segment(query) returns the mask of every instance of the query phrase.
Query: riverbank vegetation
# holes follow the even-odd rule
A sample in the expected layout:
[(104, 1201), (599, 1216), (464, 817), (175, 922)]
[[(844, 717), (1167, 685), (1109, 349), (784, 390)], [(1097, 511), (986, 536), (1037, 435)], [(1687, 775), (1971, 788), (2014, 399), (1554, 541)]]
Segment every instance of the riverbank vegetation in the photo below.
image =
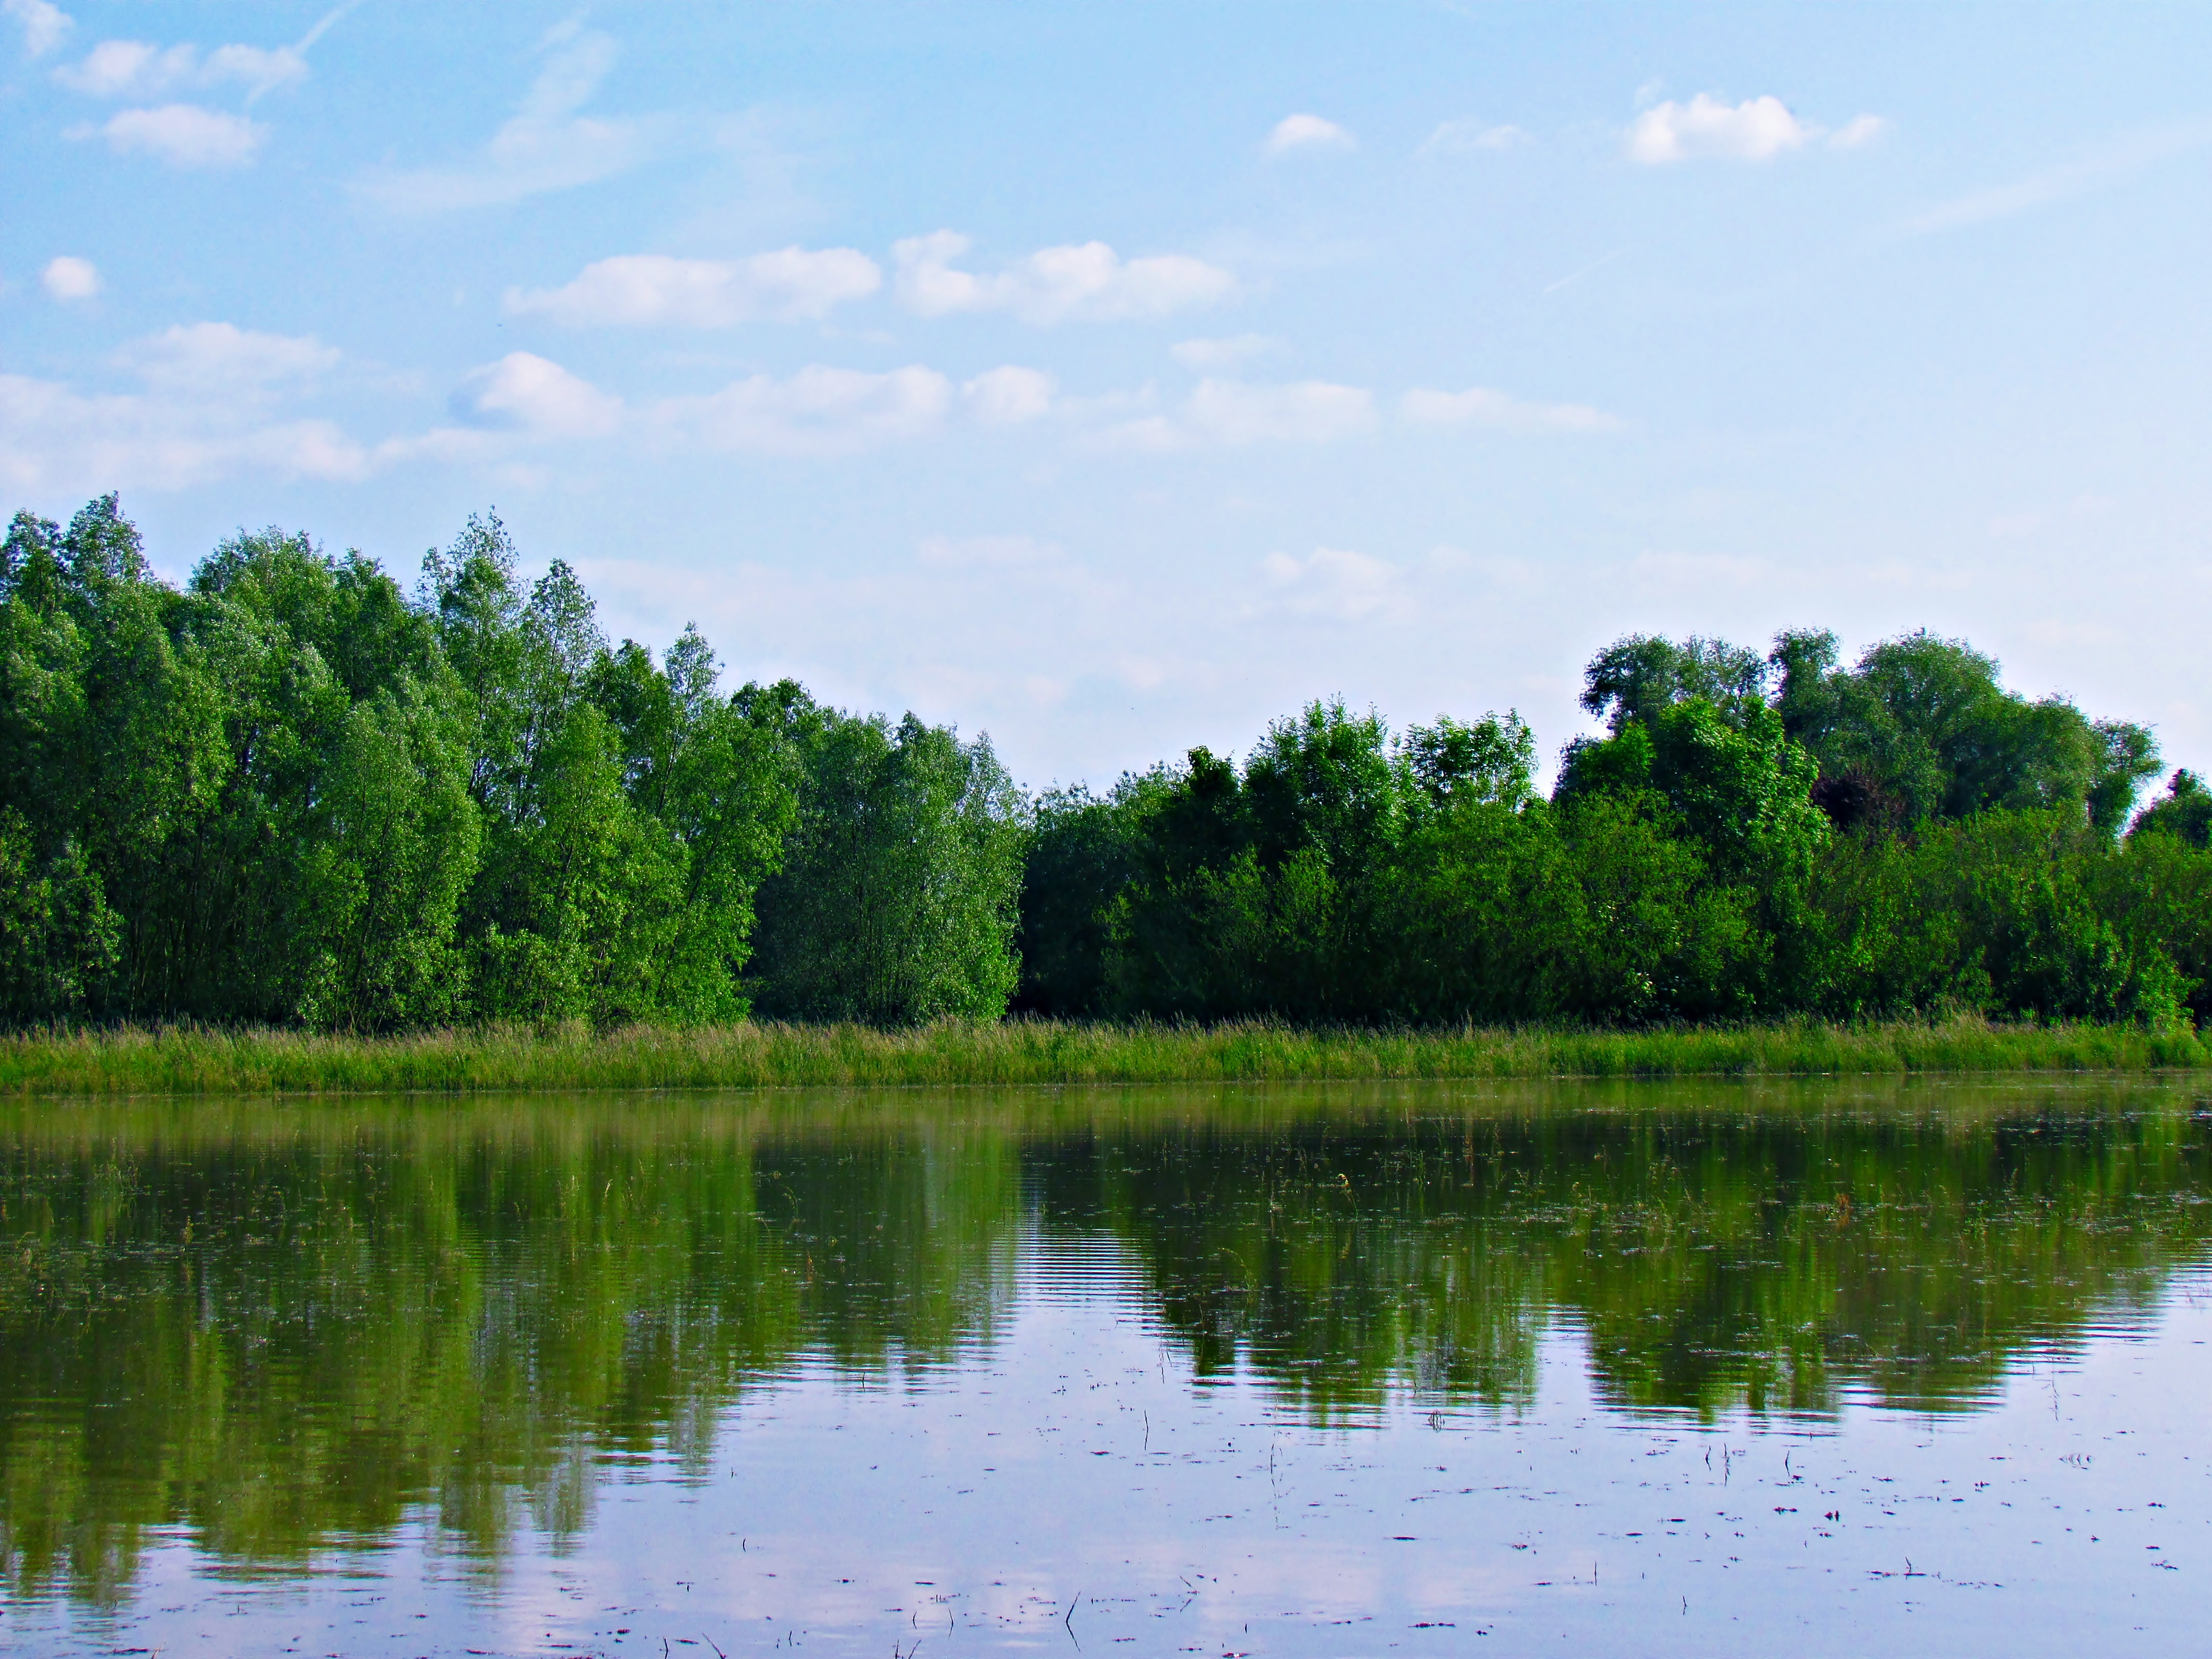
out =
[[(955, 1057), (1006, 1080), (1272, 1074), (1249, 1055), (1303, 1054), (1285, 1074), (1431, 1074), (1446, 1056), (1478, 1072), (1597, 1069), (1716, 1070), (1837, 1068), (1727, 1054), (1958, 1053), (2190, 1054), (2212, 999), (2212, 796), (2187, 772), (2138, 814), (2159, 759), (2148, 730), (2005, 689), (1995, 662), (1961, 642), (1911, 634), (1843, 664), (1832, 635), (1784, 633), (1768, 652), (1632, 635), (1589, 664), (1583, 701), (1605, 732), (1570, 743), (1546, 795), (1534, 734), (1512, 711), (1391, 732), (1376, 715), (1322, 702), (1274, 724), (1242, 760), (1200, 748), (1103, 789), (1018, 790), (982, 736), (825, 707), (791, 681), (723, 689), (711, 647), (692, 629), (660, 655), (605, 637), (575, 573), (558, 563), (532, 584), (496, 518), (474, 520), (409, 590), (371, 560), (273, 530), (226, 541), (177, 589), (155, 578), (112, 495), (60, 525), (18, 514), (0, 550), (0, 1022), (24, 1032), (6, 1051), (15, 1088), (65, 1067), (272, 1079), (288, 1066), (405, 1086), (447, 1087), (510, 1054), (520, 1085), (551, 1055), (611, 1082), (943, 1080)], [(1015, 1012), (1042, 1022), (957, 1032)]]
[(1123, 1085), (1466, 1079), (1765, 1077), (1947, 1073), (2033, 1073), (2212, 1067), (2212, 1049), (2195, 1033), (2110, 1024), (2035, 1025), (1963, 1018), (1936, 1023), (1756, 1024), (1734, 1028), (1427, 1030), (1307, 1027), (1256, 1020), (1176, 1026), (1017, 1018), (994, 1023), (948, 1020), (917, 1027), (757, 1023), (698, 1027), (464, 1029), (374, 1036), (262, 1029), (101, 1029), (0, 1036), (0, 1096), (287, 1094), (858, 1086)]

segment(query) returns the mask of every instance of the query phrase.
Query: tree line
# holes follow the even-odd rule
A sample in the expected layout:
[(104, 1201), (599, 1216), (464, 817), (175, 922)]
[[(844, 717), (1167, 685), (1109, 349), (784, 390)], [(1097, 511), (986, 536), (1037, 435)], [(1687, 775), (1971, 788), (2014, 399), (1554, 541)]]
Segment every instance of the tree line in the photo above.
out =
[(18, 513), (0, 547), (0, 1021), (191, 1020), (375, 1030), (480, 1021), (698, 1024), (759, 1016), (892, 1024), (1007, 1013), (1414, 1024), (1887, 1017), (1953, 1011), (2179, 1025), (2212, 1012), (2212, 793), (2186, 771), (2137, 813), (2160, 761), (2148, 730), (2008, 690), (1987, 655), (1922, 633), (1877, 645), (1846, 666), (1830, 633), (1784, 633), (1765, 653), (1703, 639), (1624, 638), (1589, 663), (1583, 702), (1607, 729), (1569, 744), (1549, 796), (1538, 790), (1535, 736), (1515, 712), (1391, 732), (1376, 715), (1322, 702), (1275, 723), (1242, 761), (1201, 748), (1104, 789), (1018, 790), (984, 737), (826, 707), (791, 680), (726, 690), (696, 628), (660, 654), (605, 636), (576, 574), (561, 562), (529, 584), (497, 517), (475, 518), (408, 590), (373, 561), (275, 530), (228, 539), (177, 589), (151, 574), (138, 533), (109, 495), (62, 525)]

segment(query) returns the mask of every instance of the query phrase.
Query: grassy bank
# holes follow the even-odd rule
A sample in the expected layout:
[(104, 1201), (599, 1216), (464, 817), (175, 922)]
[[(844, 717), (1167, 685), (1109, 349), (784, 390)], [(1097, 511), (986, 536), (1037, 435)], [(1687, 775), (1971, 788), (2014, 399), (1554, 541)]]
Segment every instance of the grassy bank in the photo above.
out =
[(1590, 1078), (2125, 1071), (2212, 1066), (2212, 1049), (2198, 1036), (2101, 1026), (2035, 1027), (1962, 1021), (1848, 1026), (1803, 1024), (1637, 1031), (1473, 1030), (1456, 1031), (1308, 1030), (1260, 1022), (1204, 1027), (1025, 1022), (882, 1031), (855, 1026), (753, 1024), (690, 1030), (641, 1028), (616, 1031), (450, 1030), (383, 1038), (184, 1028), (27, 1035), (0, 1038), (0, 1093), (27, 1096), (768, 1087), (807, 1085), (1130, 1084), (1289, 1079)]

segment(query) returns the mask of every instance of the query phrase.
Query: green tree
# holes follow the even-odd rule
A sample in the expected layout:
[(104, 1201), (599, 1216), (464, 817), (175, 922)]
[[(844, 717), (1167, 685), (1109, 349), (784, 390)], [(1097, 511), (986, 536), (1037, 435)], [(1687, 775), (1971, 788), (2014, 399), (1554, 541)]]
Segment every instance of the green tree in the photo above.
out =
[(1781, 672), (1777, 704), (1790, 737), (1809, 748), (1820, 763), (1821, 804), (1839, 823), (1893, 830), (1929, 819), (1959, 821), (1986, 810), (2075, 809), (2108, 836), (2123, 829), (2142, 782), (2157, 770), (2156, 745), (2146, 728), (2119, 721), (2093, 721), (2063, 697), (2032, 702), (2001, 686), (1996, 661), (1965, 643), (1918, 633), (1875, 645), (1849, 672), (1837, 667), (1837, 644), (1832, 633), (1804, 632), (1779, 635), (1771, 659)]
[(0, 806), (0, 1017), (24, 1022), (82, 1017), (98, 1006), (120, 956), (120, 920), (106, 904), (103, 886), (81, 848), (68, 839), (41, 858), (29, 821), (14, 806)]
[(471, 1011), (464, 957), (455, 945), (459, 905), (478, 865), (483, 823), (467, 790), (469, 755), (452, 710), (409, 681), (353, 705), (319, 791), (318, 818), (303, 863), (307, 965), (297, 1013), (312, 1025), (383, 1030), (450, 1021)]
[(0, 907), (12, 921), (0, 973), (7, 1018), (186, 1017), (386, 1028), (465, 1018), (705, 1019), (741, 1016), (755, 889), (781, 852), (795, 798), (787, 757), (715, 691), (712, 651), (690, 629), (659, 667), (635, 644), (609, 648), (574, 573), (558, 563), (525, 592), (513, 544), (495, 517), (472, 520), (451, 550), (430, 555), (416, 601), (359, 553), (330, 557), (305, 537), (274, 530), (229, 538), (175, 591), (152, 577), (133, 529), (112, 495), (90, 503), (67, 527), (18, 514), (0, 553)]
[(1125, 774), (1105, 795), (1096, 795), (1082, 785), (1043, 793), (1034, 805), (1030, 842), (1024, 859), (1018, 942), (1023, 975), (1013, 1006), (1024, 1012), (1070, 1018), (1109, 1012), (1113, 919), (1122, 898), (1141, 875), (1153, 814), (1176, 787), (1173, 771), (1161, 766), (1144, 775)]
[(1764, 880), (1801, 879), (1813, 855), (1827, 837), (1827, 822), (1811, 803), (1817, 765), (1809, 753), (1787, 736), (1781, 716), (1762, 704), (1744, 705), (1732, 721), (1701, 695), (1658, 708), (1650, 721), (1626, 721), (1612, 738), (1570, 745), (1559, 787), (1559, 798), (1650, 792), (1663, 799), (1677, 823), (1707, 849), (1719, 874), (1732, 878), (1755, 874)]
[(2159, 833), (2173, 836), (2200, 850), (2212, 844), (2212, 794), (2196, 774), (2184, 768), (2172, 774), (2166, 794), (2150, 804), (2138, 815), (2130, 830), (2130, 836)]
[(1615, 734), (1632, 722), (1651, 726), (1666, 707), (1692, 698), (1704, 700), (1724, 720), (1732, 720), (1764, 702), (1769, 665), (1755, 652), (1718, 640), (1693, 636), (1679, 644), (1657, 636), (1631, 635), (1601, 651), (1587, 666), (1581, 705), (1593, 715), (1604, 719)]
[(1370, 1018), (1376, 1000), (1371, 959), (1374, 898), (1408, 824), (1415, 791), (1413, 768), (1393, 750), (1389, 731), (1376, 714), (1352, 715), (1341, 702), (1314, 702), (1295, 717), (1273, 723), (1241, 770), (1202, 749), (1192, 750), (1180, 776), (1164, 781), (1158, 806), (1148, 819), (1154, 843), (1114, 917), (1113, 1001), (1122, 1009), (1210, 1017), (1261, 1012), (1322, 1020)]
[(716, 687), (718, 674), (712, 650), (696, 628), (688, 626), (656, 669), (644, 649), (630, 641), (597, 659), (588, 679), (588, 696), (615, 726), (629, 800), (673, 837), (681, 852), (680, 906), (672, 932), (654, 960), (655, 1006), (663, 1015), (693, 1022), (740, 1018), (749, 1008), (740, 980), (751, 955), (756, 896), (763, 881), (780, 866), (799, 806), (794, 764), (778, 734), (747, 719)]
[(1415, 809), (1437, 810), (1471, 801), (1495, 803), (1516, 810), (1534, 799), (1535, 735), (1514, 710), (1502, 715), (1491, 712), (1474, 722), (1462, 722), (1441, 714), (1434, 726), (1411, 727), (1397, 744), (1397, 752), (1416, 792)]
[(795, 779), (778, 734), (753, 723), (718, 694), (713, 650), (690, 628), (658, 664), (634, 641), (611, 647), (598, 627), (593, 603), (572, 569), (558, 561), (525, 593), (516, 575), (518, 553), (496, 515), (471, 520), (452, 549), (427, 556), (419, 608), (432, 617), (466, 714), (470, 793), (483, 817), (483, 862), (462, 908), (459, 933), (472, 972), (475, 1011), (493, 1018), (609, 1024), (652, 1018), (692, 1022), (740, 1018), (750, 1007), (741, 981), (751, 953), (757, 890), (780, 859), (796, 811)]
[(763, 887), (754, 991), (763, 1010), (786, 1018), (855, 1019), (879, 1024), (906, 1024), (945, 1017), (998, 1018), (1019, 981), (1015, 940), (1027, 823), (1024, 805), (984, 737), (964, 744), (948, 728), (929, 726), (910, 714), (895, 726), (884, 717), (857, 718), (817, 705), (794, 684), (744, 689), (737, 703), (750, 720), (792, 745), (800, 769), (798, 818), (780, 871)]

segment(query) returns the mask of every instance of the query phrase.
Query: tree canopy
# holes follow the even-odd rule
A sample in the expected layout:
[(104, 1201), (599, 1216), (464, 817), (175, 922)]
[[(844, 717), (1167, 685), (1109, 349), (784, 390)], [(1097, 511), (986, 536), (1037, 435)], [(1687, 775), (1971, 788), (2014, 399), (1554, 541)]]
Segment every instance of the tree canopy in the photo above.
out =
[[(764, 984), (782, 1012), (901, 1018), (1002, 1008), (1014, 975), (1010, 939), (1021, 811), (988, 747), (909, 720), (898, 727), (815, 709), (799, 721), (768, 718), (754, 688), (725, 696), (708, 641), (690, 629), (659, 659), (635, 641), (609, 642), (576, 574), (561, 562), (526, 585), (514, 545), (495, 515), (472, 519), (450, 548), (429, 552), (412, 595), (360, 554), (327, 555), (305, 537), (270, 530), (225, 541), (178, 591), (152, 577), (135, 531), (107, 495), (63, 527), (19, 514), (0, 556), (0, 990), (14, 1022), (63, 1018), (246, 1020), (377, 1030), (465, 1019), (700, 1022), (743, 1018)], [(988, 842), (995, 860), (888, 864), (883, 884), (971, 933), (958, 970), (914, 969), (915, 940), (869, 908), (799, 900), (813, 872), (847, 866), (822, 854), (825, 819), (867, 823), (887, 857), (909, 822), (946, 820)], [(778, 971), (766, 981), (751, 970), (763, 884), (790, 866), (768, 914)], [(806, 956), (843, 960), (866, 992), (791, 967)], [(830, 756), (867, 752), (856, 793)], [(805, 913), (815, 936), (799, 944), (787, 916)]]
[(1242, 759), (1203, 747), (1113, 785), (1022, 793), (982, 735), (826, 706), (791, 680), (723, 689), (713, 647), (691, 627), (664, 651), (607, 637), (578, 574), (557, 561), (533, 580), (496, 515), (473, 517), (406, 591), (373, 560), (276, 529), (228, 538), (177, 588), (154, 575), (137, 531), (109, 495), (62, 525), (19, 513), (0, 546), (0, 1018), (9, 1022), (200, 1019), (380, 1030), (474, 1021), (699, 1024), (763, 1016), (893, 1024), (1034, 1013), (1385, 1023), (1892, 1016), (1948, 1009), (2174, 1024), (2212, 1012), (2212, 794), (2187, 770), (2132, 821), (2159, 755), (2148, 729), (2007, 689), (1990, 656), (1922, 632), (1875, 644), (1846, 668), (1833, 634), (1785, 632), (1764, 653), (1710, 638), (1624, 637), (1587, 665), (1582, 704), (1605, 729), (1567, 744), (1551, 793), (1539, 790), (1536, 738), (1514, 710), (1392, 730), (1376, 712), (1326, 699), (1271, 724)]

